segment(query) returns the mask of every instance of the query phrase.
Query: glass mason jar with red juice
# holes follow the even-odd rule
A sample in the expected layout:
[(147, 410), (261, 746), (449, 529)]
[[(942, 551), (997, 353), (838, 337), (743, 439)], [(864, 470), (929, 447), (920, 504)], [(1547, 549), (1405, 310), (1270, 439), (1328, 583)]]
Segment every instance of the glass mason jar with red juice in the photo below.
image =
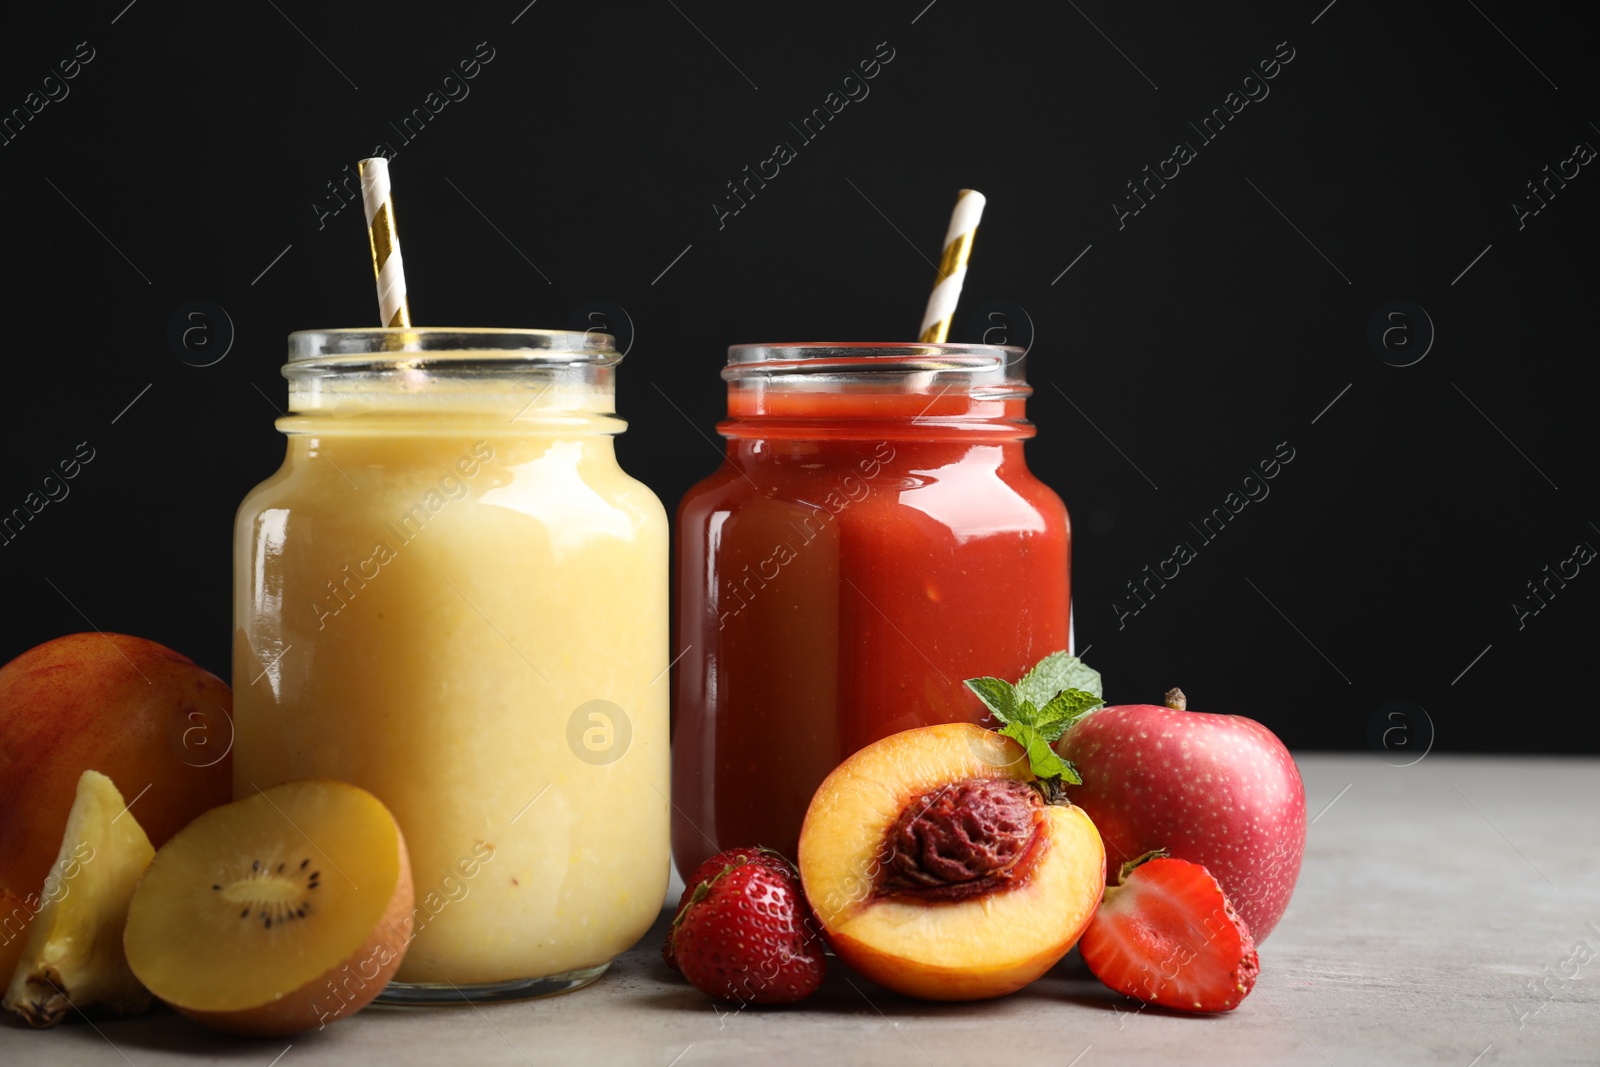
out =
[(748, 345), (731, 347), (723, 377), (729, 382), (726, 459), (720, 470), (688, 491), (678, 510), (676, 647), (685, 648), (674, 680), (673, 852), (684, 874), (721, 849), (763, 843), (794, 857), (803, 815), (821, 780), (851, 753), (891, 733), (930, 724), (980, 720), (986, 712), (962, 680), (982, 674), (1015, 679), (1045, 654), (1069, 647), (1070, 523), (1062, 500), (1027, 469), (1022, 444), (1035, 433), (1026, 417), (1023, 351), (1001, 346), (917, 343)]

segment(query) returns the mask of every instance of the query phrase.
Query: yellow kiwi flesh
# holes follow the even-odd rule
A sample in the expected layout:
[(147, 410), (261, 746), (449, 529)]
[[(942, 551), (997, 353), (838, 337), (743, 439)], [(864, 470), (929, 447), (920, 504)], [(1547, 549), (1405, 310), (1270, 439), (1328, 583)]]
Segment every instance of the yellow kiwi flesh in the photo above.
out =
[(157, 853), (132, 899), (123, 940), (130, 968), (152, 993), (179, 1011), (219, 1029), (258, 1034), (293, 1033), (347, 1017), (375, 997), (397, 969), (411, 934), (412, 880), (403, 837), (390, 811), (373, 795), (346, 783), (315, 780), (286, 783), (207, 812), (179, 832)]

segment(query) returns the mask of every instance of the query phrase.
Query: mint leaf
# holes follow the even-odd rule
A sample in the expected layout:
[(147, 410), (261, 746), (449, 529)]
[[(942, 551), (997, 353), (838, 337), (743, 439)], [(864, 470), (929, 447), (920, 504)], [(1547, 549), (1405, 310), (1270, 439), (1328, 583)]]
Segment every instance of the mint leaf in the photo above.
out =
[(965, 682), (1002, 725), (998, 732), (1017, 741), (1025, 749), (1035, 778), (1055, 783), (1082, 784), (1075, 768), (1056, 753), (1052, 746), (1080, 717), (1103, 704), (1100, 674), (1063, 650), (1044, 657), (1015, 685), (995, 677), (968, 678)]
[(1058, 739), (1085, 714), (1103, 705), (1104, 701), (1097, 694), (1074, 688), (1069, 688), (1059, 693), (1046, 704), (1031, 722), (1053, 742)]
[(1058, 651), (1043, 658), (1017, 683), (1016, 688), (1019, 697), (1029, 700), (1041, 707), (1045, 706), (1059, 693), (1069, 688), (1086, 691), (1098, 697), (1103, 696), (1103, 688), (1100, 674), (1066, 651)]
[(1070, 784), (1081, 784), (1081, 779), (1071, 764), (1059, 757), (1052, 748), (1049, 740), (1033, 725), (1017, 721), (1001, 728), (1000, 733), (1019, 742), (1026, 752), (1035, 777), (1042, 779), (1059, 778)]
[(965, 680), (965, 685), (976, 694), (1001, 723), (1010, 723), (1018, 713), (1018, 698), (1016, 688), (1010, 683), (994, 677), (979, 677)]

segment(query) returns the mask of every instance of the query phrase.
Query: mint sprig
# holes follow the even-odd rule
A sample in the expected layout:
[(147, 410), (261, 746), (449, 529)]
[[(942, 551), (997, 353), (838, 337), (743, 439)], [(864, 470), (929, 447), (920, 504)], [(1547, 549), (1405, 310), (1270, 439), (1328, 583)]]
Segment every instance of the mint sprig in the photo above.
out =
[(1015, 686), (1001, 679), (990, 677), (979, 677), (965, 680), (965, 685), (974, 692), (1002, 723), (1008, 723), (1015, 717), (1021, 698)]
[(1042, 707), (1057, 694), (1066, 689), (1082, 690), (1103, 697), (1102, 679), (1099, 673), (1065, 651), (1058, 651), (1045, 657), (1021, 678), (1015, 687), (1022, 697)]
[(997, 732), (1017, 741), (1024, 749), (1036, 778), (1078, 784), (1082, 781), (1072, 764), (1056, 754), (1052, 746), (1079, 718), (1103, 704), (1100, 675), (1063, 650), (1045, 657), (1015, 684), (993, 677), (967, 678), (966, 683), (1002, 725)]

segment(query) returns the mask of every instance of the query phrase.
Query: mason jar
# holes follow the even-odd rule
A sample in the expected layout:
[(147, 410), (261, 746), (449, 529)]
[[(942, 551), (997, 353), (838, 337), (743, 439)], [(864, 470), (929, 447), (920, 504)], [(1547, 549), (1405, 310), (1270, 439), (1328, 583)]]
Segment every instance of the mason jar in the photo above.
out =
[(1023, 413), (1028, 387), (1022, 350), (997, 345), (917, 344), (781, 344), (733, 346), (727, 361), (728, 418), (717, 427), (727, 441), (723, 467), (690, 490), (678, 507), (676, 646), (689, 648), (675, 670), (674, 860), (685, 874), (718, 849), (763, 843), (794, 857), (804, 813), (820, 781), (852, 752), (892, 733), (925, 725), (982, 719), (986, 711), (962, 681), (985, 674), (1015, 680), (1045, 654), (1069, 648), (1070, 524), (1063, 501), (1028, 470), (1022, 444), (1036, 432)]
[(289, 338), (289, 414), (276, 423), (288, 439), (284, 466), (245, 497), (235, 526), (235, 794), (241, 797), (293, 779), (332, 778), (362, 786), (388, 805), (406, 836), (414, 882), (413, 938), (386, 1000), (410, 1001), (512, 998), (560, 991), (589, 983), (649, 928), (661, 908), (668, 877), (668, 522), (657, 497), (618, 467), (613, 440), (626, 426), (613, 412), (617, 353), (605, 334), (531, 330), (395, 328), (299, 332)]

